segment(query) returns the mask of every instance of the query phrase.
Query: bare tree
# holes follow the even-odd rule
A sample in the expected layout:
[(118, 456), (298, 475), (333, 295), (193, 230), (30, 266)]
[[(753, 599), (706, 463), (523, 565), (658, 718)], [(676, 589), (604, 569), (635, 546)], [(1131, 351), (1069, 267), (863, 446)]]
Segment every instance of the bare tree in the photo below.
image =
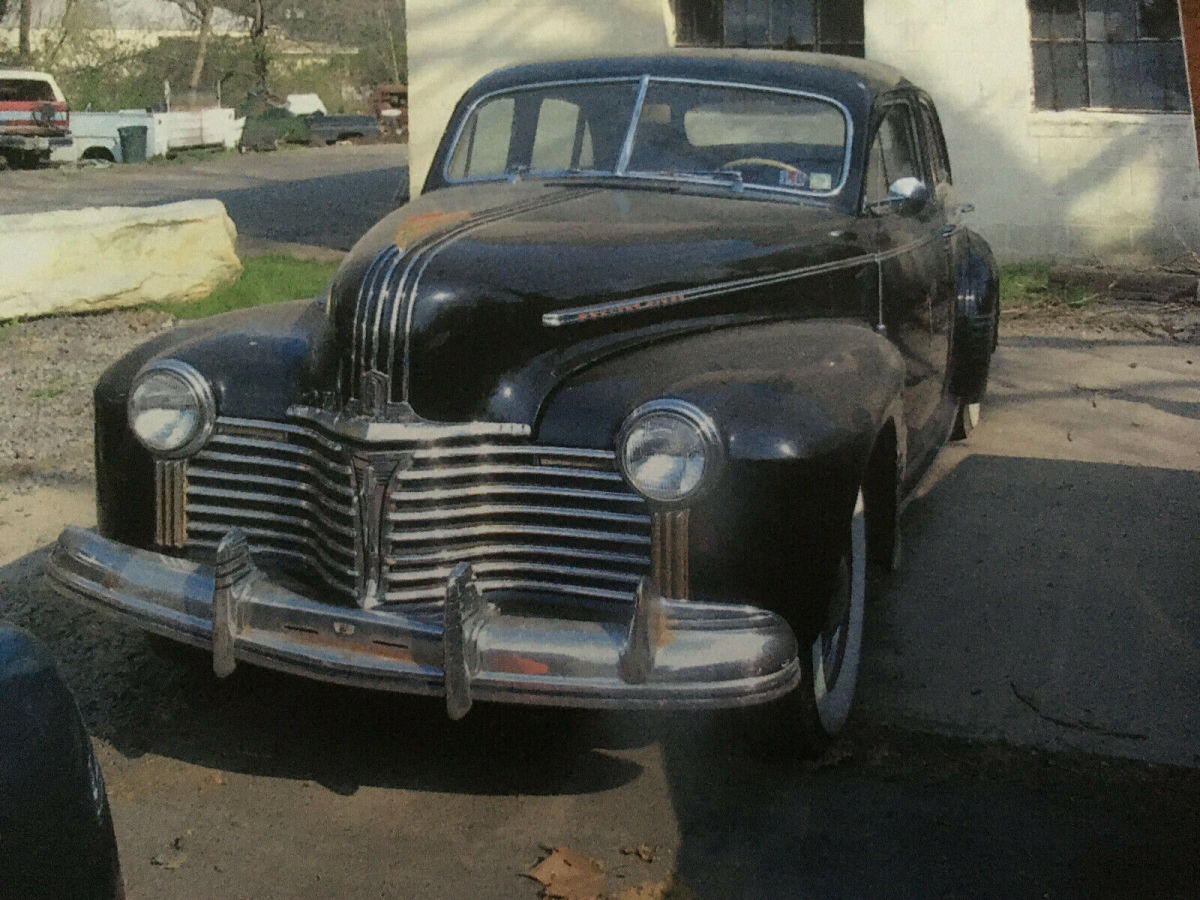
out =
[(21, 63), (28, 64), (32, 57), (31, 44), (32, 8), (33, 0), (20, 0), (19, 13), (19, 41), (18, 56)]
[(270, 58), (270, 49), (268, 43), (268, 19), (280, 12), (289, 4), (290, 0), (217, 0), (216, 5), (248, 18), (251, 22), (249, 34), (252, 49), (255, 84), (255, 91), (267, 92)]
[(218, 0), (171, 0), (197, 28), (197, 46), (195, 60), (189, 82), (189, 89), (194, 92), (198, 90), (203, 73), (212, 29), (212, 16)]

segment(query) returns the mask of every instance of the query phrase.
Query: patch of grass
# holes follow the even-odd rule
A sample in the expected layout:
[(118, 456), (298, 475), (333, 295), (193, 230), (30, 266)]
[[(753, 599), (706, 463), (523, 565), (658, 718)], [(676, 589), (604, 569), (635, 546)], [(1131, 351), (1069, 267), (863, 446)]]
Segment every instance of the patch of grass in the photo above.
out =
[(166, 156), (151, 156), (145, 162), (150, 165), (165, 165), (175, 163), (185, 163), (200, 162), (224, 156), (233, 154), (237, 151), (223, 147), (203, 147), (169, 151)]
[(64, 384), (56, 382), (33, 389), (30, 393), (30, 398), (34, 400), (44, 400), (53, 399), (63, 394), (68, 387)]
[(179, 304), (154, 304), (150, 307), (170, 314), (182, 319), (197, 319), (233, 310), (316, 296), (331, 279), (337, 268), (337, 264), (296, 259), (285, 255), (270, 255), (243, 259), (244, 270), (237, 281), (212, 293), (206, 298)]
[(8, 320), (0, 321), (0, 343), (2, 343), (12, 335), (19, 321), (18, 319), (10, 319)]
[(1095, 294), (1085, 286), (1080, 285), (1051, 283), (1049, 277), (1053, 266), (1047, 262), (1029, 262), (1006, 265), (1001, 268), (1000, 293), (1003, 307), (1010, 309), (1042, 307), (1077, 308), (1085, 306), (1095, 298)]

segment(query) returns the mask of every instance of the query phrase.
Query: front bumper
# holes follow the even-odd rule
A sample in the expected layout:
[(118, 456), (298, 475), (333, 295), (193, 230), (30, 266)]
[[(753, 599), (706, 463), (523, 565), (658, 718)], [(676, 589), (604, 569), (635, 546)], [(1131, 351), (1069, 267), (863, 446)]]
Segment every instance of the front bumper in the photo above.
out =
[(240, 661), (338, 683), (445, 697), (448, 712), (454, 719), (466, 713), (474, 699), (565, 706), (627, 708), (703, 708), (740, 706), (769, 701), (793, 689), (800, 679), (796, 637), (781, 616), (749, 606), (683, 601), (654, 596), (644, 580), (627, 618), (562, 614), (562, 609), (523, 602), (520, 611), (478, 594), (468, 566), (460, 565), (448, 581), (446, 602), (412, 604), (366, 610), (317, 602), (267, 577), (253, 565), (243, 537), (235, 531), (225, 536), (212, 566), (125, 546), (74, 526), (63, 531), (46, 568), (57, 591), (114, 612), (148, 630), (213, 651), (214, 671), (224, 676)]
[(42, 135), (10, 134), (0, 133), (0, 148), (13, 149), (36, 152), (46, 152), (59, 147), (71, 146), (73, 142), (71, 134), (46, 136)]

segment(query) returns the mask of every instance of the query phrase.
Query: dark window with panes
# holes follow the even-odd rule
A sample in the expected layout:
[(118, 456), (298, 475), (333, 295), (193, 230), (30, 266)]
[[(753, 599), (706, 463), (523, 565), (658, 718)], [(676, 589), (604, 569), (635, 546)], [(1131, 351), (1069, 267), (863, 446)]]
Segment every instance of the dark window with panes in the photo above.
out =
[(1105, 108), (1122, 110), (1183, 111), (1190, 109), (1177, 0), (1030, 0), (1036, 107), (1043, 109)]
[(678, 44), (685, 46), (778, 48), (821, 52), (860, 57), (864, 56), (863, 0), (671, 0), (676, 17)]

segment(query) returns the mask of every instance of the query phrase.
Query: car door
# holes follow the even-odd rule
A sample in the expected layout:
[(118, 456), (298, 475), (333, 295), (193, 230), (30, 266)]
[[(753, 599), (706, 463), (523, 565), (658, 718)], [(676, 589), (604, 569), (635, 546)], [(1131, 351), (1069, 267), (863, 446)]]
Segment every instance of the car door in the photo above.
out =
[(863, 212), (872, 219), (874, 246), (879, 266), (880, 326), (904, 356), (907, 368), (903, 402), (908, 436), (909, 471), (917, 478), (925, 460), (945, 439), (944, 394), (948, 350), (950, 283), (947, 224), (942, 197), (938, 196), (918, 116), (918, 105), (914, 94), (892, 94), (877, 106), (864, 183)]

